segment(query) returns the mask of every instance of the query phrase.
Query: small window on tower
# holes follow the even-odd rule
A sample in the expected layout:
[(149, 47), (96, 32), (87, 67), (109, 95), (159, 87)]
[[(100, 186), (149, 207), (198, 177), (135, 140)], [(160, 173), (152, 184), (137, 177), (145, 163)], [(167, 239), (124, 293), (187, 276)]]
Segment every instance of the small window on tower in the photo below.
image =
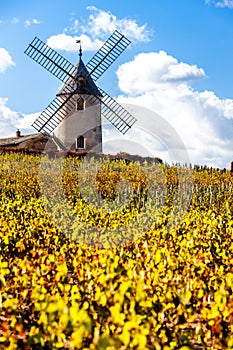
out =
[(82, 135), (78, 137), (77, 140), (77, 148), (83, 148), (84, 150), (84, 138)]
[(76, 109), (79, 110), (84, 110), (84, 102), (85, 102), (83, 98), (81, 97), (77, 100)]

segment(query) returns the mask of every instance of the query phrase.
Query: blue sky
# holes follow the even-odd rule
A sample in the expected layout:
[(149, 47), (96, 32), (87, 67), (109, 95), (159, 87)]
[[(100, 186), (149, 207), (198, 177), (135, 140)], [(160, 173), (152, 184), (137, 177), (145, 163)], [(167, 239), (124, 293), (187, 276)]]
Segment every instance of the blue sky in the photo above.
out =
[[(132, 44), (99, 80), (98, 84), (120, 102), (145, 106), (162, 116), (176, 131), (186, 148), (192, 163), (223, 167), (227, 167), (233, 158), (232, 142), (233, 130), (233, 12), (233, 0), (227, 0), (155, 0), (147, 0), (143, 3), (131, 0), (93, 1), (79, 0), (56, 1), (52, 0), (30, 1), (2, 0), (0, 6), (0, 137), (12, 136), (18, 127), (24, 132), (31, 132), (30, 125), (38, 114), (45, 108), (54, 97), (61, 85), (60, 81), (24, 54), (25, 49), (35, 36), (46, 42), (74, 64), (78, 61), (78, 47), (75, 43), (75, 38), (81, 37), (84, 51), (83, 60), (87, 62), (114, 30), (118, 29), (131, 40)], [(158, 149), (158, 155), (163, 156), (162, 151)], [(112, 136), (106, 131), (106, 138)]]

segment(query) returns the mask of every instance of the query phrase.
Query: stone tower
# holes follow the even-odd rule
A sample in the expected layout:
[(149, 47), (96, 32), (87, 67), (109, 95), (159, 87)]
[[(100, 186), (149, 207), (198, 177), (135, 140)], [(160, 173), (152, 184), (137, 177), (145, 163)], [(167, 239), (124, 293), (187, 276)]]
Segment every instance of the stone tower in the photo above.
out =
[[(69, 103), (62, 107), (63, 113), (65, 112), (66, 116), (59, 125), (57, 135), (58, 137), (68, 149), (79, 151), (93, 150), (98, 152), (102, 152), (102, 139), (101, 116), (101, 94), (87, 70), (82, 60), (82, 50), (80, 44), (80, 50), (79, 54), (80, 58), (78, 63), (75, 68), (75, 79), (70, 78), (62, 88), (57, 95), (61, 106), (64, 98), (70, 96)], [(66, 85), (67, 83), (72, 89), (67, 90)], [(58, 112), (58, 118), (59, 116), (59, 110)]]

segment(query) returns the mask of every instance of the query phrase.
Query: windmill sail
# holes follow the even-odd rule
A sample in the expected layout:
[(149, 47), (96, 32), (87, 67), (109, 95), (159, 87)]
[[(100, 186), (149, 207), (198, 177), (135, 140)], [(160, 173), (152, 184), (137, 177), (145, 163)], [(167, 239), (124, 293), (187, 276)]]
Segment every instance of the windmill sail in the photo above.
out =
[(86, 67), (88, 70), (93, 80), (96, 81), (110, 66), (119, 56), (126, 48), (130, 43), (130, 41), (124, 36), (116, 30), (92, 58), (87, 64)]
[(74, 91), (72, 95), (72, 92), (67, 98), (67, 95), (57, 97), (57, 95), (53, 100), (48, 106), (39, 116), (34, 122), (32, 125), (38, 132), (42, 132), (51, 133), (59, 124), (65, 117), (66, 115), (72, 111), (74, 104), (72, 100), (72, 96), (74, 95)]
[(59, 79), (65, 83), (69, 77), (73, 77), (73, 71), (74, 73), (75, 66), (62, 56), (38, 38), (36, 36), (33, 41), (29, 45), (25, 51), (25, 55), (26, 54), (35, 61)]
[(124, 134), (129, 130), (136, 121), (136, 118), (134, 117), (114, 99), (101, 89), (99, 88), (100, 91), (102, 95), (101, 103), (102, 101), (102, 107), (101, 111), (102, 115), (114, 125), (118, 130)]

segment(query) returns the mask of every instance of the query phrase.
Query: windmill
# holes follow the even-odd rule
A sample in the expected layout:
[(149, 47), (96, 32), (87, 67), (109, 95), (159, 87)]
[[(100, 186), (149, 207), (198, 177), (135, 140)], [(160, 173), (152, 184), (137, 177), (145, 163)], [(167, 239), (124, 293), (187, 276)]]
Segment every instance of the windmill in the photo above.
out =
[(86, 65), (82, 62), (82, 51), (80, 42), (79, 61), (75, 66), (38, 38), (34, 38), (25, 51), (27, 55), (63, 82), (64, 84), (62, 88), (53, 100), (34, 122), (32, 125), (39, 133), (51, 134), (58, 126), (58, 139), (65, 148), (80, 150), (86, 149), (87, 150), (94, 149), (97, 151), (102, 151), (102, 131), (101, 116), (103, 116), (109, 121), (123, 134), (127, 132), (137, 120), (132, 115), (103, 90), (94, 84), (128, 46), (130, 42), (127, 38), (116, 30), (102, 46)]

